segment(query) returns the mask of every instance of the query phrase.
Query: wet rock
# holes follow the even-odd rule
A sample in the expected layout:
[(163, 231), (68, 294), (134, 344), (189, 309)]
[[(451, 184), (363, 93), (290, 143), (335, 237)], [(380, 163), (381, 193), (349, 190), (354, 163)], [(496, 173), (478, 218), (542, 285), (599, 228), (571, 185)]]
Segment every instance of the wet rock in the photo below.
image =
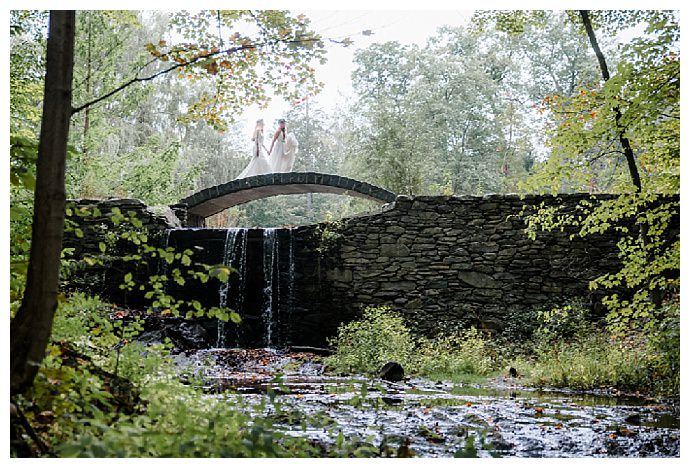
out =
[(379, 373), (379, 377), (385, 380), (393, 382), (398, 382), (402, 380), (404, 376), (404, 370), (401, 364), (392, 361), (385, 364), (381, 369)]
[(628, 416), (625, 418), (625, 422), (626, 422), (633, 425), (640, 425), (641, 423), (641, 415), (636, 413)]
[(168, 329), (168, 333), (175, 342), (180, 344), (183, 349), (199, 349), (206, 348), (208, 343), (206, 329), (198, 323), (192, 323), (182, 322), (175, 328)]
[(395, 397), (385, 396), (380, 399), (385, 403), (385, 404), (393, 406), (401, 405), (403, 402), (403, 398)]

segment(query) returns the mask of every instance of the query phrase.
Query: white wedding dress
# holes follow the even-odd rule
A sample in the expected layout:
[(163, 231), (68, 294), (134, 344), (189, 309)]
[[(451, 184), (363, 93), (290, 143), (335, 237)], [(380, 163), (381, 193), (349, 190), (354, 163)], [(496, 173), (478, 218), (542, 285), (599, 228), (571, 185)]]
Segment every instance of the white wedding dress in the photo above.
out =
[(293, 133), (287, 133), (286, 137), (279, 136), (276, 140), (272, 151), (269, 157), (269, 161), (272, 167), (273, 172), (291, 172), (293, 167), (296, 155), (298, 151), (298, 142)]
[(263, 146), (263, 132), (258, 132), (254, 140), (254, 144), (252, 148), (252, 158), (247, 166), (235, 179), (240, 179), (252, 176), (269, 173), (273, 172), (269, 161), (264, 154)]

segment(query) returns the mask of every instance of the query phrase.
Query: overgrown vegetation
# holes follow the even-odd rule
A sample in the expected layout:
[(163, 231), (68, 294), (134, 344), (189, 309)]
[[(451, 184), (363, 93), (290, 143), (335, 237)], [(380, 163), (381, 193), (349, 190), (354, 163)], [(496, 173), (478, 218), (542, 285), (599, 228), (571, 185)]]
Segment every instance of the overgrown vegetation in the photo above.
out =
[(516, 368), (525, 384), (543, 387), (565, 387), (581, 390), (603, 390), (640, 391), (676, 395), (679, 391), (679, 337), (668, 330), (663, 335), (637, 334), (621, 339), (603, 329), (600, 323), (593, 322), (586, 308), (577, 301), (564, 306), (532, 313), (537, 318), (536, 327), (524, 333), (512, 335), (521, 341), (517, 344), (501, 335), (493, 336), (472, 328), (451, 333), (440, 334), (433, 338), (415, 336), (401, 316), (387, 308), (367, 308), (361, 319), (341, 326), (336, 337), (331, 344), (337, 352), (326, 360), (335, 372), (357, 372), (376, 374), (384, 363), (392, 360), (402, 364), (407, 373), (437, 379), (460, 381), (476, 376), (506, 375), (510, 367)]
[(12, 453), (19, 456), (42, 455), (68, 457), (313, 457), (318, 456), (359, 457), (377, 455), (380, 449), (365, 440), (352, 440), (334, 436), (336, 441), (332, 447), (314, 443), (303, 437), (285, 434), (279, 427), (283, 418), (290, 416), (316, 426), (328, 424), (328, 420), (315, 415), (296, 414), (276, 400), (274, 392), (270, 392), (257, 404), (246, 403), (240, 395), (232, 394), (209, 399), (201, 386), (180, 383), (180, 369), (173, 364), (170, 353), (172, 345), (167, 342), (148, 346), (135, 340), (142, 330), (140, 318), (134, 313), (82, 294), (75, 294), (62, 302), (56, 316), (49, 352), (30, 391), (20, 396), (16, 402), (22, 414), (37, 433), (39, 446), (24, 433), (21, 444), (13, 440)]
[(496, 369), (495, 359), (491, 355), (486, 336), (481, 332), (473, 328), (452, 334), (441, 334), (433, 339), (415, 336), (400, 315), (385, 307), (368, 307), (364, 311), (361, 319), (341, 326), (336, 337), (330, 343), (336, 352), (325, 360), (335, 372), (358, 372), (375, 375), (386, 362), (393, 361), (400, 363), (406, 371), (421, 375), (451, 377), (460, 374), (470, 374), (487, 375)]
[(327, 359), (327, 363), (339, 372), (360, 372), (372, 374), (377, 372), (387, 361), (396, 361), (405, 366), (409, 365), (414, 348), (413, 338), (402, 318), (385, 307), (379, 308), (370, 307), (365, 309), (361, 320), (350, 322), (339, 327), (337, 336), (329, 343), (337, 350), (335, 354)]

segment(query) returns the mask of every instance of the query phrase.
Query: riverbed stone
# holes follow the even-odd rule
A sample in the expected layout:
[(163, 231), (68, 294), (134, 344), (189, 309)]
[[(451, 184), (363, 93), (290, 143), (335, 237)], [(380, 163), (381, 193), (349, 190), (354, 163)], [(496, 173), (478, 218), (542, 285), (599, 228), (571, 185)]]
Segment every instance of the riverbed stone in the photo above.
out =
[(403, 380), (404, 376), (404, 370), (403, 366), (399, 363), (391, 361), (383, 365), (379, 373), (379, 377), (385, 380), (393, 382), (399, 382)]

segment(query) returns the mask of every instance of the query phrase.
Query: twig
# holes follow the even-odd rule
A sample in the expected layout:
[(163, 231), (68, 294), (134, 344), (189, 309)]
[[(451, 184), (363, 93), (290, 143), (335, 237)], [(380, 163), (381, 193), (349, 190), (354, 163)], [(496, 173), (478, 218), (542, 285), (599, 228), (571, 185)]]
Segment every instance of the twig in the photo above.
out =
[(24, 414), (17, 403), (11, 400), (11, 405), (14, 405), (16, 412), (16, 416), (19, 421), (21, 425), (27, 433), (36, 444), (40, 452), (46, 454), (55, 455), (42, 440), (34, 430)]

